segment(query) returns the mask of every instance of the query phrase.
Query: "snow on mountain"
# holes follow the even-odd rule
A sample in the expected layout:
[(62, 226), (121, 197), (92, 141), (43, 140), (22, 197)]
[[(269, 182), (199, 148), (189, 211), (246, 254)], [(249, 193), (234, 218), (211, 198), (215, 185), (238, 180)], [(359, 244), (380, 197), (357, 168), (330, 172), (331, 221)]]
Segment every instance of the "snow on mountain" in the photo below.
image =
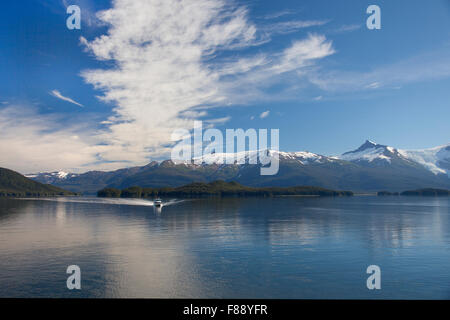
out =
[[(34, 178), (40, 175), (44, 175), (50, 178), (51, 177), (59, 178), (60, 179), (64, 179), (68, 177), (69, 173), (67, 172), (62, 171), (59, 171), (55, 172), (44, 173), (30, 174), (26, 174), (25, 176), (29, 178)], [(74, 174), (69, 174), (72, 175)]]
[(300, 151), (298, 152), (279, 152), (279, 155), (280, 159), (289, 160), (294, 160), (304, 165), (306, 165), (314, 163), (319, 163), (332, 162), (338, 160), (338, 159), (317, 154), (305, 151)]
[(347, 152), (338, 157), (339, 159), (349, 161), (363, 161), (372, 162), (375, 160), (382, 160), (386, 161), (390, 163), (392, 158), (399, 155), (397, 149), (387, 146), (375, 143), (369, 140), (365, 140), (367, 141), (356, 150)]
[(245, 151), (234, 153), (220, 153), (206, 154), (202, 156), (193, 159), (196, 163), (215, 164), (231, 164), (235, 163), (240, 164), (250, 163), (254, 164), (258, 163), (258, 158), (262, 157), (267, 156), (267, 150), (256, 150), (254, 151)]
[[(286, 152), (267, 149), (234, 153), (222, 153), (206, 154), (199, 158), (195, 163), (205, 165), (215, 164), (219, 165), (230, 164), (268, 164), (272, 159), (277, 157), (282, 162), (296, 163), (302, 166), (331, 163), (338, 161), (349, 161), (363, 167), (406, 166), (421, 166), (436, 175), (441, 174), (446, 174), (450, 178), (450, 144), (433, 148), (421, 150), (403, 150), (380, 144), (367, 140), (365, 143), (355, 150), (347, 152), (337, 157), (325, 156), (305, 151), (295, 152)], [(82, 175), (69, 173), (62, 171), (55, 171), (55, 172), (31, 174), (25, 175), (39, 182), (52, 184), (62, 183)], [(155, 167), (164, 166), (184, 165), (195, 169), (198, 165), (194, 164), (190, 161), (175, 161), (167, 160), (159, 163), (155, 161), (143, 167), (135, 167), (144, 170)]]
[(258, 164), (262, 162), (266, 163), (270, 159), (278, 157), (281, 160), (293, 160), (305, 165), (317, 162), (332, 161), (336, 160), (324, 156), (305, 151), (299, 152), (284, 152), (276, 150), (264, 149), (263, 150), (245, 151), (234, 153), (221, 153), (207, 154), (193, 160), (201, 159), (196, 163), (215, 164), (247, 164), (245, 163), (254, 164)]
[(450, 178), (450, 144), (446, 145), (428, 149), (416, 150), (399, 150), (399, 153), (403, 156), (415, 162), (420, 164), (435, 174), (447, 174)]
[(30, 178), (42, 183), (49, 184), (54, 184), (54, 183), (78, 176), (78, 174), (69, 173), (64, 171), (57, 171), (53, 172), (44, 172), (29, 174), (25, 174), (26, 177)]
[(413, 162), (420, 165), (435, 174), (447, 174), (450, 178), (450, 144), (434, 148), (419, 150), (404, 150), (382, 145), (368, 140), (357, 149), (353, 151), (347, 152), (340, 156), (338, 159), (355, 162), (362, 162), (385, 161), (389, 163), (394, 159), (398, 159)]
[(59, 177), (57, 178), (63, 179), (67, 178), (67, 177), (69, 173), (62, 171), (60, 171), (55, 174)]

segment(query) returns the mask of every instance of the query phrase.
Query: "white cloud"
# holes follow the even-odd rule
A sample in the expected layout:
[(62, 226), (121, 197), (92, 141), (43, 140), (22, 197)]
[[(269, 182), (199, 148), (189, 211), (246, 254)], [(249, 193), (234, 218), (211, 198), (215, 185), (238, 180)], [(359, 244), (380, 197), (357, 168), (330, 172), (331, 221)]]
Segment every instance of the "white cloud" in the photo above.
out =
[[(109, 68), (83, 71), (80, 75), (102, 93), (101, 99), (114, 105), (110, 118), (97, 121), (101, 129), (93, 130), (93, 126), (77, 125), (62, 127), (58, 116), (43, 116), (32, 110), (8, 108), (0, 109), (0, 148), (4, 165), (23, 172), (62, 169), (71, 171), (75, 169), (113, 169), (129, 165), (143, 165), (152, 157), (160, 157), (170, 154), (171, 133), (178, 128), (192, 128), (195, 119), (204, 119), (207, 126), (224, 124), (230, 117), (209, 119), (209, 109), (263, 100), (274, 101), (304, 94), (306, 86), (312, 83), (325, 90), (343, 92), (373, 89), (382, 85), (396, 87), (411, 82), (450, 76), (449, 54), (432, 54), (426, 57), (417, 57), (391, 65), (379, 67), (367, 72), (329, 71), (320, 69), (316, 62), (335, 53), (332, 42), (322, 35), (310, 34), (305, 38), (293, 40), (290, 46), (277, 52), (260, 48), (256, 54), (250, 54), (245, 49), (269, 41), (270, 35), (288, 33), (304, 28), (324, 25), (326, 21), (293, 21), (272, 23), (272, 30), (265, 24), (259, 28), (249, 20), (246, 8), (234, 6), (222, 0), (114, 0), (112, 8), (96, 15), (97, 22), (106, 26), (107, 32), (94, 39), (80, 39), (85, 48), (97, 59), (108, 61)], [(77, 101), (64, 96), (56, 89), (50, 93), (60, 99), (81, 106)], [(284, 91), (276, 94), (266, 89), (281, 83)], [(342, 32), (356, 30), (355, 26), (345, 26), (335, 31)], [(222, 52), (240, 48), (224, 58)], [(290, 13), (286, 11), (267, 18), (276, 18)], [(264, 119), (271, 113), (268, 109), (259, 116)]]
[[(226, 123), (231, 117), (210, 118), (209, 111), (215, 107), (223, 107), (255, 101), (286, 98), (284, 94), (276, 95), (268, 93), (266, 87), (294, 79), (286, 86), (295, 87), (297, 94), (302, 94), (298, 87), (299, 83), (308, 79), (309, 68), (319, 60), (334, 53), (331, 42), (322, 36), (312, 34), (303, 39), (294, 40), (291, 45), (277, 52), (260, 50), (250, 55), (246, 48), (253, 47), (270, 40), (249, 20), (246, 7), (232, 5), (223, 0), (114, 0), (112, 8), (97, 14), (98, 23), (106, 26), (106, 33), (94, 39), (79, 38), (83, 47), (99, 60), (109, 61), (105, 69), (85, 70), (80, 73), (85, 81), (101, 92), (100, 99), (113, 105), (111, 117), (94, 120), (88, 114), (89, 124), (84, 119), (66, 118), (62, 115), (44, 115), (30, 107), (5, 105), (0, 108), (0, 148), (2, 152), (1, 165), (26, 173), (40, 171), (62, 170), (66, 171), (109, 170), (131, 165), (142, 165), (152, 159), (170, 156), (172, 131), (179, 128), (192, 128), (194, 120), (203, 119), (205, 128)], [(277, 25), (292, 30), (322, 23), (295, 21), (289, 24)], [(54, 89), (49, 93), (57, 98), (82, 107), (82, 104)], [(226, 50), (235, 50), (232, 55), (220, 55)], [(260, 114), (261, 119), (269, 115), (267, 111)]]
[(322, 58), (332, 54), (335, 52), (330, 41), (327, 41), (324, 36), (310, 35), (307, 39), (294, 42), (292, 46), (284, 51), (283, 55), (279, 63), (273, 66), (272, 70), (277, 73), (281, 73), (294, 70), (303, 67), (307, 66), (312, 64), (314, 60)]
[(383, 88), (398, 89), (407, 84), (433, 80), (450, 77), (450, 47), (444, 47), (431, 52), (425, 53), (404, 59), (388, 64), (379, 65), (365, 72), (361, 72), (342, 70), (311, 72), (307, 75), (310, 81), (324, 90), (340, 93), (346, 93), (354, 91), (360, 91)]
[(267, 110), (267, 111), (262, 112), (259, 117), (262, 119), (267, 118), (265, 117), (269, 116), (270, 112), (270, 110)]
[[(265, 100), (265, 102), (301, 96), (311, 83), (327, 91), (345, 92), (389, 87), (397, 88), (406, 83), (450, 76), (450, 55), (448, 51), (437, 52), (378, 67), (366, 72), (334, 71), (323, 70), (316, 65), (318, 61), (335, 53), (332, 42), (321, 35), (311, 34), (305, 38), (293, 40), (290, 46), (277, 52), (260, 48), (256, 54), (249, 54), (245, 49), (271, 40), (263, 34), (282, 34), (325, 24), (323, 20), (305, 21), (300, 20), (272, 23), (272, 32), (266, 23), (259, 28), (249, 20), (246, 7), (236, 7), (222, 0), (114, 0), (112, 8), (95, 15), (96, 23), (106, 26), (108, 32), (94, 39), (80, 39), (85, 48), (98, 60), (108, 60), (110, 68), (82, 71), (82, 77), (102, 93), (101, 99), (114, 105), (112, 116), (98, 121), (100, 129), (94, 130), (93, 126), (77, 125), (62, 127), (58, 125), (60, 118), (22, 109), (18, 112), (13, 108), (0, 109), (0, 147), (3, 164), (23, 172), (62, 169), (113, 169), (129, 165), (143, 165), (152, 157), (160, 157), (170, 154), (171, 133), (177, 128), (191, 128), (195, 119), (204, 119), (207, 126), (224, 124), (230, 117), (208, 119), (210, 108)], [(51, 95), (82, 107), (78, 102), (53, 89)], [(339, 27), (335, 32), (345, 32), (359, 29), (359, 24)], [(282, 83), (284, 92), (274, 94), (266, 88)], [(291, 12), (282, 12), (266, 18), (275, 19)], [(221, 52), (240, 48), (224, 58)], [(267, 111), (260, 114), (261, 119), (269, 115)]]
[(57, 90), (52, 90), (49, 94), (55, 97), (64, 101), (69, 102), (73, 104), (77, 105), (81, 107), (83, 107), (83, 105), (72, 99), (68, 97), (64, 96)]
[(267, 19), (275, 19), (279, 18), (283, 16), (295, 14), (296, 12), (292, 10), (283, 10), (278, 12), (266, 15), (262, 18)]
[(380, 87), (380, 83), (378, 82), (373, 82), (371, 83), (367, 85), (366, 84), (366, 88), (371, 89), (376, 89)]
[(290, 21), (286, 21), (275, 23), (270, 24), (261, 29), (265, 32), (269, 34), (287, 34), (291, 33), (296, 32), (302, 29), (312, 27), (325, 25), (329, 21), (325, 20), (292, 20)]
[(0, 109), (0, 148), (1, 152), (0, 165), (24, 173), (40, 171), (50, 171), (62, 169), (72, 171), (82, 168), (87, 164), (92, 164), (98, 161), (96, 154), (102, 151), (100, 146), (96, 145), (95, 137), (91, 135), (92, 131), (85, 123), (73, 124), (67, 124), (61, 116), (38, 114), (35, 108), (18, 105), (10, 105)]
[[(310, 34), (307, 38), (294, 41), (292, 45), (280, 52), (271, 55), (267, 54), (258, 54), (253, 60), (249, 59), (243, 63), (248, 70), (244, 73), (233, 76), (228, 76), (220, 82), (221, 91), (226, 98), (227, 102), (233, 104), (246, 104), (250, 102), (261, 101), (265, 102), (287, 100), (294, 98), (298, 100), (300, 96), (305, 96), (305, 89), (310, 80), (308, 75), (312, 73), (317, 61), (334, 53), (332, 42), (320, 35)], [(285, 87), (275, 94), (268, 92), (267, 88), (281, 83)], [(243, 61), (243, 57), (235, 61), (236, 65), (240, 65)]]
[(348, 25), (343, 25), (337, 28), (335, 28), (331, 31), (327, 33), (334, 34), (339, 34), (348, 32), (352, 32), (360, 29), (363, 26), (360, 24), (352, 24)]
[[(107, 33), (91, 41), (81, 37), (81, 42), (98, 60), (112, 60), (115, 67), (108, 69), (86, 70), (82, 72), (84, 80), (103, 92), (101, 99), (114, 104), (113, 115), (104, 124), (109, 128), (100, 134), (100, 138), (107, 146), (101, 155), (105, 160), (123, 161), (128, 160), (137, 164), (143, 164), (151, 158), (170, 153), (170, 139), (172, 131), (177, 128), (192, 128), (195, 119), (208, 117), (207, 108), (245, 102), (249, 99), (263, 99), (264, 96), (245, 97), (240, 93), (251, 83), (251, 89), (260, 92), (261, 87), (283, 74), (309, 66), (316, 60), (334, 53), (331, 43), (321, 36), (311, 35), (306, 39), (297, 41), (281, 53), (270, 54), (260, 53), (254, 56), (240, 56), (235, 59), (219, 59), (215, 57), (222, 51), (253, 46), (261, 43), (256, 27), (248, 20), (246, 8), (232, 6), (221, 0), (154, 0), (148, 1), (116, 0), (113, 8), (97, 14), (98, 18), (109, 27)], [(208, 119), (210, 124), (224, 123), (228, 118)]]

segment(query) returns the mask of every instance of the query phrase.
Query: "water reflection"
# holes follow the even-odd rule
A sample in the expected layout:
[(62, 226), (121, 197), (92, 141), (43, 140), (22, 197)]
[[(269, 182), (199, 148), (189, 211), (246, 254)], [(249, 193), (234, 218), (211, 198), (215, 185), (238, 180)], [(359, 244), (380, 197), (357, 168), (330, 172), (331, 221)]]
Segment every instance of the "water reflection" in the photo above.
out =
[(162, 206), (154, 206), (153, 209), (154, 213), (158, 216), (160, 216), (162, 212)]
[[(183, 201), (169, 200), (163, 208), (135, 202), (100, 202), (96, 199), (62, 199), (55, 201), (29, 200), (0, 200), (0, 296), (89, 297), (194, 297), (207, 298), (218, 297), (277, 298), (357, 298), (372, 297), (361, 283), (365, 276), (365, 268), (370, 264), (380, 264), (387, 280), (377, 297), (400, 298), (448, 297), (450, 278), (446, 268), (450, 259), (448, 248), (450, 243), (449, 202), (448, 198), (401, 198), (352, 197), (340, 198), (207, 199)], [(83, 277), (82, 291), (67, 291), (65, 269), (70, 263), (81, 266)]]

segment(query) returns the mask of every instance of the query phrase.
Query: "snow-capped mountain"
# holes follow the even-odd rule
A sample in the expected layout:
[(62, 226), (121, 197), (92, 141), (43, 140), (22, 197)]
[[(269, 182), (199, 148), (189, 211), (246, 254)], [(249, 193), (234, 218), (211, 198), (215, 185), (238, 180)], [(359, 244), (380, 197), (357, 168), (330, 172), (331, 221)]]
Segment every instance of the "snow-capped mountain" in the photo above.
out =
[[(288, 152), (269, 150), (250, 151), (232, 154), (228, 153), (207, 154), (193, 162), (189, 161), (175, 161), (167, 160), (160, 162), (153, 161), (147, 165), (106, 172), (92, 171), (81, 174), (74, 174), (63, 172), (40, 173), (27, 176), (37, 181), (52, 184), (76, 192), (94, 193), (106, 186), (124, 188), (132, 186), (151, 187), (178, 186), (193, 182), (208, 182), (216, 180), (235, 181), (248, 186), (284, 186), (307, 185), (323, 187), (334, 189), (370, 192), (385, 190), (394, 191), (402, 191), (417, 188), (433, 187), (450, 189), (450, 144), (444, 146), (422, 150), (402, 150), (368, 141), (356, 149), (337, 157), (326, 156), (304, 151), (300, 152)], [(260, 176), (261, 163), (277, 156), (279, 160), (279, 172), (272, 176)]]
[(435, 174), (447, 174), (450, 178), (450, 144), (446, 145), (428, 149), (416, 150), (398, 150), (401, 155), (413, 161), (422, 165), (429, 170)]
[(397, 149), (389, 146), (378, 144), (369, 140), (368, 140), (356, 150), (344, 153), (339, 158), (343, 160), (359, 163), (374, 164), (379, 164), (383, 162), (388, 163), (395, 161), (398, 163), (402, 161), (411, 164), (420, 165), (434, 174), (445, 174), (450, 176), (450, 144), (438, 147), (428, 149), (416, 150), (407, 150)]
[[(206, 154), (199, 158), (194, 158), (194, 163), (211, 164), (257, 164), (262, 162), (266, 159), (278, 158), (281, 162), (282, 160), (289, 161), (296, 161), (301, 164), (305, 165), (315, 163), (320, 163), (336, 161), (336, 159), (305, 151), (297, 152), (284, 152), (276, 150), (264, 149), (265, 150), (246, 151), (234, 153), (220, 153)], [(192, 162), (182, 162), (189, 165)]]
[(343, 160), (350, 161), (363, 161), (372, 162), (378, 160), (386, 161), (391, 162), (392, 158), (400, 156), (397, 150), (391, 147), (375, 143), (369, 140), (365, 140), (367, 141), (357, 149), (352, 151), (347, 152), (338, 157)]
[(54, 184), (59, 181), (71, 178), (78, 176), (78, 174), (70, 173), (62, 171), (56, 171), (54, 172), (47, 172), (32, 174), (25, 174), (25, 177), (47, 184)]

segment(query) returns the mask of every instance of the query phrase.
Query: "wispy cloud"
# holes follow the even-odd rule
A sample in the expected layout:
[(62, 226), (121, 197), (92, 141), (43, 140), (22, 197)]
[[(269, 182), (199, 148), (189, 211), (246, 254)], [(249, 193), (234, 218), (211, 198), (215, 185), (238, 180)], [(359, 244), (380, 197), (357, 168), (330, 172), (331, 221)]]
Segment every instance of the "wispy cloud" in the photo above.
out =
[(310, 81), (324, 90), (340, 93), (348, 93), (354, 91), (361, 91), (387, 88), (388, 89), (397, 89), (407, 84), (433, 80), (450, 77), (450, 47), (443, 47), (434, 51), (414, 56), (391, 63), (373, 67), (373, 69), (366, 72), (360, 72), (348, 70), (323, 70), (316, 72), (312, 72), (308, 74)]
[[(88, 0), (60, 1), (58, 6), (42, 3), (61, 14), (61, 5), (80, 4), (83, 22), (105, 25), (104, 33), (92, 39), (80, 38), (82, 45), (95, 59), (107, 61), (102, 69), (83, 70), (81, 76), (99, 91), (101, 99), (113, 105), (112, 114), (108, 119), (99, 119), (95, 125), (86, 126), (82, 120), (76, 125), (61, 126), (61, 116), (39, 114), (36, 110), (5, 103), (0, 106), (0, 148), (4, 165), (25, 172), (44, 170), (83, 168), (88, 169), (112, 169), (130, 165), (143, 165), (151, 158), (163, 157), (170, 153), (171, 133), (178, 128), (192, 128), (194, 120), (203, 119), (207, 126), (222, 125), (231, 118), (226, 116), (215, 118), (210, 116), (212, 108), (242, 105), (261, 101), (270, 102), (303, 97), (320, 101), (324, 96), (328, 101), (332, 92), (347, 94), (352, 91), (375, 92), (384, 88), (398, 88), (408, 83), (450, 77), (450, 50), (442, 50), (388, 64), (381, 64), (366, 71), (339, 68), (334, 60), (334, 69), (322, 68), (321, 60), (336, 53), (333, 44), (326, 36), (317, 33), (295, 36), (291, 34), (302, 29), (324, 26), (328, 20), (299, 20), (285, 21), (293, 11), (279, 12), (257, 20), (258, 25), (250, 20), (247, 8), (224, 0), (113, 0), (110, 9), (97, 13), (90, 7), (94, 2)], [(261, 46), (256, 50), (245, 50), (271, 41), (273, 36), (290, 33), (291, 43), (285, 46)], [(55, 89), (50, 92), (52, 96), (81, 107), (82, 104)], [(352, 32), (362, 26), (354, 24), (334, 29), (335, 33)], [(268, 117), (270, 110), (255, 115), (251, 119)], [(332, 34), (328, 25), (320, 31)], [(314, 91), (307, 91), (311, 86), (315, 86)]]
[(330, 41), (328, 42), (324, 36), (310, 35), (308, 38), (300, 41), (295, 41), (292, 46), (284, 50), (283, 54), (278, 64), (275, 64), (271, 69), (277, 73), (282, 73), (294, 70), (312, 64), (314, 60), (323, 58), (332, 54), (335, 52)]
[(378, 82), (373, 82), (369, 84), (364, 87), (370, 89), (375, 89), (379, 88), (381, 84)]
[(339, 27), (335, 28), (328, 32), (330, 34), (339, 34), (343, 33), (352, 32), (361, 29), (362, 25), (360, 24), (351, 24), (347, 25), (343, 25)]
[[(171, 134), (175, 128), (192, 128), (194, 119), (202, 118), (212, 124), (224, 123), (228, 118), (208, 119), (207, 109), (219, 106), (223, 107), (242, 98), (241, 92), (249, 83), (254, 90), (259, 90), (272, 81), (281, 81), (281, 76), (301, 70), (296, 76), (302, 76), (314, 62), (333, 53), (332, 45), (324, 36), (310, 35), (305, 39), (294, 41), (291, 46), (280, 52), (260, 53), (253, 56), (239, 56), (235, 59), (217, 58), (220, 52), (237, 48), (246, 48), (262, 43), (258, 37), (257, 26), (250, 22), (246, 7), (235, 7), (220, 0), (155, 0), (151, 1), (117, 0), (112, 8), (97, 14), (98, 18), (108, 26), (108, 33), (90, 41), (81, 37), (81, 42), (98, 60), (111, 60), (115, 66), (108, 69), (86, 70), (81, 73), (84, 79), (103, 93), (101, 99), (114, 104), (114, 115), (104, 122), (108, 129), (99, 135), (106, 147), (101, 155), (104, 160), (128, 160), (134, 163), (145, 163), (148, 158), (170, 153)], [(295, 28), (305, 27), (319, 22), (296, 23)], [(256, 94), (252, 98), (248, 95), (245, 99), (263, 99)]]
[[(68, 123), (63, 116), (52, 114), (39, 114), (36, 107), (17, 104), (0, 108), (0, 146), (1, 154), (0, 165), (25, 173), (41, 171), (66, 170), (75, 171), (82, 168), (88, 164), (93, 165), (99, 159), (95, 156), (102, 150), (97, 144), (96, 138), (87, 122)], [(100, 168), (107, 168), (103, 164)]]
[[(322, 59), (335, 53), (331, 41), (320, 35), (310, 34), (307, 38), (294, 41), (291, 45), (280, 52), (273, 54), (258, 54), (258, 60), (260, 63), (250, 60), (252, 65), (247, 72), (241, 74), (229, 75), (220, 81), (220, 88), (228, 104), (235, 105), (247, 104), (258, 101), (272, 102), (293, 99), (297, 100), (307, 96), (307, 88), (310, 84), (310, 75), (312, 78), (321, 59)], [(279, 87), (275, 91), (267, 89), (272, 87)], [(242, 59), (237, 58), (236, 63), (241, 63)], [(277, 86), (282, 83), (281, 87)]]
[(318, 26), (322, 26), (328, 23), (328, 20), (293, 20), (289, 21), (286, 21), (274, 23), (265, 26), (260, 30), (272, 35), (281, 34), (287, 34), (291, 33), (296, 32), (302, 29), (307, 28)]
[(265, 15), (263, 18), (268, 20), (272, 19), (276, 19), (287, 15), (291, 15), (296, 13), (296, 11), (292, 10), (282, 10), (284, 11), (279, 11), (274, 13)]
[(270, 112), (270, 110), (269, 110), (262, 112), (259, 117), (262, 119), (263, 119), (269, 116)]
[(80, 107), (83, 107), (83, 105), (72, 99), (68, 97), (64, 96), (57, 90), (52, 90), (49, 94), (57, 98), (62, 100), (76, 105)]

